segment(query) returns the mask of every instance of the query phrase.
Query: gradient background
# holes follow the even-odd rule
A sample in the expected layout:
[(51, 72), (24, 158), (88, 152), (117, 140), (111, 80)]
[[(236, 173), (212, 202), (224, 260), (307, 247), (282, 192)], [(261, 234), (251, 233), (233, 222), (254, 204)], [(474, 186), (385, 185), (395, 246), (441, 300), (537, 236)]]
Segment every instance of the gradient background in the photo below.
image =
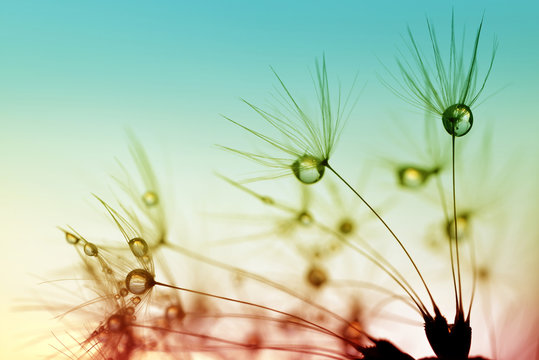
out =
[[(0, 260), (0, 358), (34, 359), (37, 354), (50, 354), (48, 324), (52, 313), (16, 311), (21, 304), (40, 304), (40, 281), (61, 278), (61, 269), (76, 259), (55, 226), (92, 224), (103, 219), (89, 193), (109, 192), (109, 177), (116, 167), (114, 158), (127, 159), (125, 128), (133, 129), (162, 168), (176, 175), (166, 180), (172, 188), (180, 182), (183, 189), (182, 206), (205, 209), (216, 197), (224, 199), (215, 185), (214, 171), (240, 175), (245, 162), (215, 148), (214, 143), (248, 148), (251, 140), (219, 115), (225, 114), (241, 121), (249, 121), (253, 114), (239, 101), (239, 96), (263, 104), (275, 83), (269, 64), (299, 93), (310, 93), (312, 85), (307, 75), (315, 59), (325, 52), (331, 74), (338, 74), (346, 87), (352, 74), (359, 73), (359, 86), (364, 88), (357, 107), (334, 157), (342, 168), (355, 161), (361, 141), (384, 142), (384, 117), (417, 113), (380, 84), (376, 74), (385, 72), (378, 59), (391, 68), (408, 24), (420, 40), (426, 40), (426, 15), (439, 30), (442, 45), (453, 7), (458, 25), (465, 24), (471, 33), (485, 12), (484, 32), (482, 38), (483, 60), (489, 57), (492, 39), (496, 34), (500, 45), (493, 72), (485, 94), (497, 93), (480, 107), (475, 118), (482, 118), (498, 132), (495, 143), (500, 161), (510, 159), (510, 163), (528, 168), (517, 187), (533, 188), (537, 182), (539, 73), (539, 5), (537, 1), (506, 1), (456, 2), (441, 5), (433, 1), (400, 2), (378, 1), (277, 1), (265, 2), (233, 1), (164, 1), (151, 3), (140, 1), (20, 1), (0, 4), (0, 220), (0, 239), (3, 251)], [(537, 287), (537, 278), (531, 278), (531, 285)], [(529, 230), (537, 235), (537, 227)], [(537, 200), (537, 191), (530, 198)]]

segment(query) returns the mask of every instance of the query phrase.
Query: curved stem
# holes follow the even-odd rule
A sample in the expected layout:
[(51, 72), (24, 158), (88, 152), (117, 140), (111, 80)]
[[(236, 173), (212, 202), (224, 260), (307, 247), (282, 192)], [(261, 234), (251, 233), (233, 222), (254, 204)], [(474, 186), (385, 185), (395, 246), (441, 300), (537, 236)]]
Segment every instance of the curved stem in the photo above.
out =
[(410, 261), (421, 280), (426, 290), (436, 312), (438, 308), (426, 283), (422, 275), (417, 266), (413, 260), (411, 256), (405, 247), (396, 235), (389, 226), (370, 204), (350, 185), (347, 181), (326, 162), (325, 166), (333, 172), (353, 193), (364, 203), (379, 220), (383, 225), (389, 232), (399, 245), (406, 255)]

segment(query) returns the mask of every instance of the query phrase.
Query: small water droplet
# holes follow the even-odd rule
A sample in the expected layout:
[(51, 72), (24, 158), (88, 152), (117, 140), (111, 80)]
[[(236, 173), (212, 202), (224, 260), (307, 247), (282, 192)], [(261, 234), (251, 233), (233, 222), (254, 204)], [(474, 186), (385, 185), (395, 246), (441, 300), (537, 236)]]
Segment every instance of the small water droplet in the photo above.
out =
[[(470, 224), (469, 214), (465, 213), (457, 216), (457, 234), (459, 240), (463, 240), (468, 232)], [(455, 223), (453, 218), (446, 223), (446, 233), (451, 240), (455, 240)]]
[(127, 296), (128, 294), (128, 290), (125, 288), (123, 288), (121, 289), (119, 294), (123, 297)]
[(310, 155), (305, 154), (297, 159), (291, 166), (292, 171), (298, 180), (305, 184), (313, 184), (317, 182), (321, 179), (323, 175), (326, 167), (322, 164), (322, 160)]
[(309, 270), (307, 274), (307, 279), (309, 283), (310, 284), (315, 287), (318, 288), (325, 284), (327, 280), (327, 276), (325, 270), (315, 265), (309, 269)]
[(418, 188), (424, 184), (427, 180), (431, 172), (425, 170), (418, 167), (411, 166), (407, 166), (401, 168), (397, 170), (398, 181), (401, 186), (409, 188)]
[(159, 201), (158, 195), (153, 191), (147, 191), (143, 194), (142, 199), (146, 206), (151, 207), (157, 205)]
[(133, 304), (137, 305), (141, 302), (141, 298), (137, 296), (136, 296), (131, 299), (131, 300)]
[(338, 228), (340, 233), (344, 234), (346, 235), (351, 233), (354, 229), (354, 223), (349, 219), (345, 219), (341, 221)]
[(181, 320), (185, 315), (185, 313), (181, 307), (177, 305), (172, 305), (168, 306), (165, 312), (165, 316), (167, 321), (172, 322), (170, 321)]
[(125, 313), (128, 315), (133, 315), (135, 311), (134, 307), (130, 306), (125, 309)]
[(312, 223), (314, 220), (311, 214), (306, 211), (302, 211), (297, 217), (297, 219), (301, 224), (306, 226), (312, 224)]
[(65, 238), (68, 243), (73, 245), (78, 243), (80, 239), (72, 233), (66, 232), (65, 234)]
[(126, 287), (132, 294), (139, 295), (143, 294), (150, 289), (155, 285), (155, 281), (153, 277), (147, 270), (141, 269), (135, 269), (130, 272), (126, 277)]
[(465, 135), (469, 132), (473, 124), (473, 115), (470, 108), (466, 105), (462, 104), (455, 104), (450, 106), (446, 109), (442, 115), (442, 119), (443, 125), (446, 131), (451, 135), (458, 137)]
[(148, 245), (144, 239), (138, 237), (132, 238), (134, 239), (129, 240), (129, 246), (133, 254), (137, 257), (142, 257), (146, 255), (147, 255), (149, 249)]
[(98, 252), (98, 250), (97, 246), (92, 243), (86, 243), (84, 246), (84, 253), (88, 256), (97, 256)]
[(111, 316), (110, 316), (107, 322), (108, 328), (110, 331), (114, 332), (118, 332), (122, 330), (124, 326), (124, 321), (123, 316), (121, 316), (116, 314)]

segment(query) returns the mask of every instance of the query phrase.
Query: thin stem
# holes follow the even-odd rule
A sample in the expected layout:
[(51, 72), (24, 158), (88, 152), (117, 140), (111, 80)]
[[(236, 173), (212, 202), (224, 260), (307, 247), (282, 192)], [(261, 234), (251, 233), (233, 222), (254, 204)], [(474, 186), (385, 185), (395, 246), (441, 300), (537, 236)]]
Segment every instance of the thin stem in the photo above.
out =
[[(315, 323), (296, 315), (275, 309), (262, 305), (246, 301), (204, 292), (172, 285), (155, 281), (154, 285), (157, 285), (186, 292), (218, 299), (237, 303), (258, 308), (290, 317), (303, 322), (315, 328), (320, 330), (321, 332), (335, 337), (346, 342), (351, 343), (351, 341), (340, 335)], [(363, 333), (360, 329), (359, 331)]]
[(347, 181), (326, 162), (325, 166), (333, 172), (353, 193), (364, 203), (379, 220), (389, 232), (397, 242), (408, 258), (416, 271), (422, 282), (426, 290), (436, 312), (438, 308), (426, 283), (422, 275), (417, 266), (413, 260), (411, 256), (405, 247), (396, 235), (389, 226), (370, 204), (350, 185)]
[(458, 286), (459, 290), (459, 297), (457, 305), (457, 316), (459, 317), (463, 315), (462, 300), (462, 287), (461, 280), (460, 261), (459, 254), (458, 231), (457, 217), (456, 196), (456, 190), (455, 167), (455, 136), (454, 131), (455, 127), (453, 122), (452, 145), (452, 182), (453, 204), (453, 219), (454, 223), (455, 243), (456, 256), (457, 266)]
[[(451, 271), (454, 290), (455, 298), (456, 309), (458, 313), (458, 293), (456, 281), (455, 270), (454, 258), (452, 248), (451, 236), (448, 233), (448, 240), (450, 256)], [(440, 176), (437, 173), (436, 177), (437, 181), (436, 181), (440, 198), (446, 221), (446, 224), (449, 224), (449, 215), (445, 205), (447, 205)]]

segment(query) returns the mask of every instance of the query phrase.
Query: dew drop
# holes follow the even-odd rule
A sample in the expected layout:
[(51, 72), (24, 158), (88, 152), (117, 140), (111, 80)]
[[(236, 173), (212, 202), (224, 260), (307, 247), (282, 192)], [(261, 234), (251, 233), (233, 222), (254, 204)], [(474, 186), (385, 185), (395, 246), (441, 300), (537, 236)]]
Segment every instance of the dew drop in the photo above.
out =
[(98, 250), (97, 246), (92, 243), (86, 243), (84, 246), (84, 253), (88, 256), (97, 256), (98, 252)]
[(312, 266), (309, 270), (307, 274), (307, 280), (313, 287), (318, 288), (325, 284), (327, 280), (327, 276), (325, 271), (319, 267), (317, 266)]
[(128, 315), (133, 315), (135, 311), (134, 307), (130, 306), (125, 309), (125, 313)]
[(292, 171), (298, 180), (305, 184), (313, 184), (317, 182), (321, 179), (323, 175), (326, 167), (322, 165), (322, 161), (315, 157), (314, 156), (305, 154), (297, 159), (291, 166)]
[(157, 205), (159, 201), (158, 195), (155, 192), (151, 191), (147, 191), (143, 194), (142, 199), (146, 206), (151, 207)]
[(149, 249), (148, 245), (145, 240), (141, 238), (136, 237), (130, 240), (129, 241), (129, 246), (133, 254), (137, 257), (143, 257), (147, 255)]
[(398, 169), (397, 173), (399, 184), (404, 187), (413, 189), (418, 188), (425, 184), (431, 172), (417, 167), (409, 166), (407, 167), (403, 167)]
[(130, 272), (126, 277), (126, 288), (132, 293), (136, 295), (140, 295), (145, 293), (155, 285), (155, 281), (153, 277), (147, 270), (141, 269), (135, 269)]
[(124, 326), (124, 321), (123, 316), (121, 316), (116, 314), (111, 316), (110, 316), (107, 322), (108, 328), (110, 331), (114, 332), (118, 332), (122, 330)]
[(80, 239), (72, 233), (66, 232), (65, 234), (65, 238), (68, 243), (74, 245), (78, 243)]
[(181, 307), (177, 305), (172, 305), (168, 306), (165, 312), (165, 316), (167, 321), (171, 322), (177, 320), (181, 320), (185, 315), (185, 313)]
[(297, 219), (301, 224), (306, 226), (312, 224), (313, 220), (314, 221), (313, 217), (309, 212), (305, 211), (302, 211), (297, 217)]
[[(469, 214), (464, 213), (457, 216), (457, 231), (458, 239), (460, 240), (464, 239), (469, 230), (470, 223)], [(453, 218), (446, 223), (446, 234), (451, 240), (455, 240), (455, 223)]]
[(448, 133), (457, 137), (463, 136), (469, 132), (473, 124), (473, 115), (470, 108), (466, 105), (462, 104), (455, 104), (450, 106), (443, 112), (442, 117), (443, 126)]
[(128, 290), (126, 288), (122, 288), (119, 293), (120, 296), (124, 297), (128, 295)]
[(352, 221), (348, 219), (344, 219), (346, 220), (341, 221), (338, 227), (339, 232), (346, 235), (351, 233), (354, 229), (354, 225)]
[(137, 296), (136, 296), (131, 299), (131, 300), (133, 304), (137, 305), (141, 302), (141, 298)]

